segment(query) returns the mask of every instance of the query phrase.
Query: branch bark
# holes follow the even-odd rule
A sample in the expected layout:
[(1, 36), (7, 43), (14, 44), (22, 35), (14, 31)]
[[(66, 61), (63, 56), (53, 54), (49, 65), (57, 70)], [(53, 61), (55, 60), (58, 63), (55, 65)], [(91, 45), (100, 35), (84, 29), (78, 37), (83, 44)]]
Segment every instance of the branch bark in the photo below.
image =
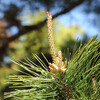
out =
[[(29, 26), (25, 26), (21, 27), (18, 33), (8, 38), (8, 43), (15, 40), (21, 36), (28, 33), (29, 32), (34, 31), (32, 30), (37, 30), (43, 27), (46, 23), (46, 18), (45, 20), (35, 25)], [(79, 5), (83, 3), (85, 0), (79, 0), (75, 2), (73, 4), (67, 8), (62, 10), (61, 12), (57, 13), (51, 17), (53, 18), (53, 19), (59, 16), (68, 12)]]

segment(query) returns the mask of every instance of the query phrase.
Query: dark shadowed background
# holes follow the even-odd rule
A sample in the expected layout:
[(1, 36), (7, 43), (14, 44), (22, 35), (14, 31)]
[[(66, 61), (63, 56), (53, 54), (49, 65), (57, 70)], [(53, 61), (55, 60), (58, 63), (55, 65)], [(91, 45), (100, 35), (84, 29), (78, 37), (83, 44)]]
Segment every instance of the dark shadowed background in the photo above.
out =
[(53, 18), (53, 27), (56, 50), (62, 50), (63, 52), (63, 57), (67, 57), (67, 48), (69, 48), (71, 55), (79, 45), (81, 41), (83, 44), (88, 41), (88, 39), (94, 35), (98, 35), (99, 40), (100, 38), (100, 0), (0, 0), (0, 100), (3, 100), (3, 95), (4, 91), (9, 91), (8, 86), (6, 82), (6, 78), (9, 74), (13, 74), (17, 72), (12, 69), (19, 67), (10, 61), (10, 59), (14, 58), (22, 60), (28, 57), (34, 60), (35, 61), (31, 53), (39, 55), (41, 58), (41, 52), (43, 52), (46, 57), (47, 57), (49, 61), (52, 61), (51, 58), (50, 54), (48, 38), (47, 27), (47, 18), (46, 13), (47, 11), (52, 12)]

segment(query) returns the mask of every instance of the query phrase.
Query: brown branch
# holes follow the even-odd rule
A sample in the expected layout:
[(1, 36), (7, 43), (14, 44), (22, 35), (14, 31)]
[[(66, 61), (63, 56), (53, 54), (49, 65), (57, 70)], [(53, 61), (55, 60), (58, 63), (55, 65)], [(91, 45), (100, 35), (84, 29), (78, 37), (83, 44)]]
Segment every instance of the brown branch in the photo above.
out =
[[(9, 43), (10, 42), (17, 39), (18, 38), (23, 35), (29, 33), (27, 32), (31, 32), (31, 31), (39, 29), (43, 27), (46, 23), (46, 18), (45, 20), (35, 25), (29, 26), (25, 26), (21, 27), (18, 33), (8, 38)], [(68, 12), (79, 5), (83, 3), (85, 0), (80, 0), (78, 1), (73, 3), (67, 8), (56, 14), (52, 16), (53, 19), (59, 16), (60, 15), (64, 14)]]

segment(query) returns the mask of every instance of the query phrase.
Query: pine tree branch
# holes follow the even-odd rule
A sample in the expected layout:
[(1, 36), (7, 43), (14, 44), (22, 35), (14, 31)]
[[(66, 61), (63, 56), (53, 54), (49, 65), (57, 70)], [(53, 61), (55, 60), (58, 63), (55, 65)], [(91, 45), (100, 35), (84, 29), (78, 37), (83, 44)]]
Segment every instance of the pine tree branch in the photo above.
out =
[[(21, 36), (30, 32), (34, 30), (37, 30), (43, 27), (46, 23), (47, 18), (46, 20), (45, 18), (45, 20), (35, 25), (29, 26), (22, 26), (17, 34), (14, 35), (8, 38), (9, 43), (10, 42), (15, 40)], [(51, 17), (53, 18), (53, 19), (57, 17), (70, 11), (76, 7), (84, 2), (86, 0), (79, 0), (75, 2), (68, 7), (61, 11), (61, 12), (57, 13)]]

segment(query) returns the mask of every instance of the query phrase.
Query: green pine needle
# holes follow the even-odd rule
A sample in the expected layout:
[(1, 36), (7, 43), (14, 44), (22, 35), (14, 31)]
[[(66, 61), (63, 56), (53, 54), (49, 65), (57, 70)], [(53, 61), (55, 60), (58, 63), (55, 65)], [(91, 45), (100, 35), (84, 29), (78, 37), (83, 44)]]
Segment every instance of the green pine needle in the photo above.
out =
[[(34, 55), (34, 56), (40, 65), (37, 65), (32, 61), (28, 58), (25, 59), (25, 61), (15, 60), (12, 61), (24, 69), (26, 71), (18, 70), (18, 69), (16, 70), (22, 73), (22, 75), (15, 75), (9, 76), (9, 80), (11, 80), (7, 82), (12, 85), (8, 88), (12, 88), (14, 90), (11, 92), (5, 93), (5, 99), (8, 98), (14, 98), (14, 100), (70, 100), (100, 100), (100, 75), (99, 77), (100, 71), (100, 51), (98, 51), (100, 48), (100, 40), (96, 40), (94, 36), (93, 38), (90, 39), (89, 42), (82, 46), (82, 43), (80, 46), (77, 50), (72, 57), (70, 61), (67, 61), (68, 63), (66, 70), (64, 73), (56, 75), (50, 72), (48, 66), (36, 55)], [(43, 57), (47, 63), (49, 63), (43, 53), (42, 52)]]

